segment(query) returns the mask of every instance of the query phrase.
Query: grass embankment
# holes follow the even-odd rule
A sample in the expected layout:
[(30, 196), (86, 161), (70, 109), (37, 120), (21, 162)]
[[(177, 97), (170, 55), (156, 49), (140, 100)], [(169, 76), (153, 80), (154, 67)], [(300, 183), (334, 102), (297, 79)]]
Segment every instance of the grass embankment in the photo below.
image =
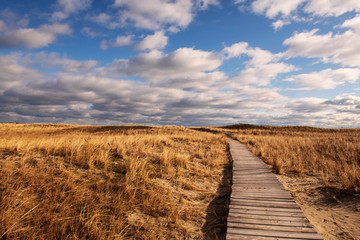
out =
[(0, 124), (0, 239), (121, 239), (125, 238), (144, 239), (172, 239), (216, 237), (221, 234), (226, 220), (222, 217), (217, 218), (209, 205), (218, 195), (217, 191), (222, 180), (224, 168), (228, 165), (227, 152), (227, 142), (225, 137), (177, 127), (106, 127), (63, 125), (46, 125)]
[(256, 126), (244, 124), (218, 128), (208, 128), (211, 130), (226, 132), (231, 132), (236, 139), (245, 144), (254, 154), (262, 159), (267, 163), (273, 166), (274, 171), (279, 174), (303, 176), (309, 175), (314, 176), (318, 176), (322, 179), (324, 186), (345, 190), (358, 191), (360, 186), (360, 129), (329, 129), (306, 127), (284, 127)]

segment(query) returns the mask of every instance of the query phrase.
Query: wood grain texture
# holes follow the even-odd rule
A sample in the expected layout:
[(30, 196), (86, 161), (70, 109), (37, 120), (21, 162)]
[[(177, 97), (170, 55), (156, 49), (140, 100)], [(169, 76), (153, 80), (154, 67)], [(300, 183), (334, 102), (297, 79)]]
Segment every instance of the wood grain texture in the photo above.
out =
[(243, 145), (237, 141), (229, 139), (231, 153), (233, 161), (233, 180), (231, 200), (229, 210), (226, 239), (264, 239), (268, 240), (273, 239), (322, 239), (306, 218), (299, 207), (294, 200), (290, 193), (285, 190), (281, 184), (263, 161), (255, 156)]

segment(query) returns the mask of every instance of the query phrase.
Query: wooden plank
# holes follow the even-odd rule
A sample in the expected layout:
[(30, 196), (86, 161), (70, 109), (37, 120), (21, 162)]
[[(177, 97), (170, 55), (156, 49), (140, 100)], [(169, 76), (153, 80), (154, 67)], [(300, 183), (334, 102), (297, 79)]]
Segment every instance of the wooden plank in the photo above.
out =
[(256, 206), (260, 207), (277, 208), (285, 208), (296, 209), (299, 207), (295, 204), (286, 204), (268, 203), (251, 202), (243, 201), (239, 201), (231, 199), (230, 205), (235, 205), (233, 204), (244, 206)]
[(302, 212), (298, 211), (290, 212), (272, 211), (253, 210), (246, 209), (234, 208), (234, 211), (230, 212), (233, 213), (238, 213), (252, 215), (259, 215), (259, 217), (263, 215), (270, 216), (280, 216), (297, 217), (302, 217), (304, 216)]
[(266, 192), (268, 193), (262, 192), (253, 191), (235, 192), (233, 190), (232, 194), (240, 196), (251, 196), (262, 197), (260, 196), (267, 197), (271, 197), (282, 196), (280, 195), (285, 196), (290, 198), (293, 199), (292, 195), (289, 193), (285, 191), (281, 191), (277, 193), (275, 192)]
[(260, 219), (242, 218), (234, 218), (236, 217), (229, 219), (228, 223), (229, 222), (239, 223), (258, 224), (272, 225), (283, 226), (288, 226), (305, 227), (312, 228), (312, 227), (309, 223), (305, 223), (302, 221), (291, 221), (273, 220), (266, 220)]
[(249, 210), (265, 211), (268, 212), (284, 212), (288, 213), (295, 212), (302, 213), (301, 209), (299, 208), (279, 208), (271, 207), (273, 208), (265, 207), (253, 206), (249, 206), (233, 205), (233, 208), (231, 209)]
[(255, 203), (265, 203), (284, 204), (282, 205), (288, 206), (290, 205), (298, 207), (298, 206), (294, 200), (275, 199), (265, 198), (244, 198), (233, 196), (231, 196), (231, 200), (238, 202)]
[[(226, 239), (229, 240), (262, 240), (279, 240), (280, 238), (275, 237), (263, 236), (255, 236), (251, 235), (235, 234), (237, 235), (233, 234), (235, 235), (228, 235)], [(298, 240), (300, 239), (286, 238), (281, 238), (281, 239), (292, 240)]]
[(232, 193), (230, 202), (228, 220), (227, 239), (251, 239), (255, 240), (259, 239), (323, 239), (315, 231), (298, 206), (290, 193), (286, 191), (282, 185), (264, 162), (252, 154), (245, 146), (234, 140), (229, 140), (230, 144), (230, 150), (233, 160), (233, 178)]
[(227, 226), (229, 227), (240, 228), (250, 229), (265, 230), (281, 231), (292, 232), (311, 233), (316, 233), (316, 231), (311, 227), (294, 226), (274, 225), (266, 224), (262, 224), (244, 223), (234, 222), (230, 221)]
[(237, 218), (251, 219), (266, 220), (286, 221), (293, 222), (302, 222), (306, 223), (306, 221), (307, 221), (305, 217), (284, 216), (263, 215), (254, 215), (239, 213), (234, 212), (230, 212), (228, 218), (228, 220), (236, 221)]
[(267, 236), (271, 237), (284, 238), (307, 239), (310, 240), (322, 240), (322, 238), (316, 233), (312, 233), (292, 232), (281, 231), (267, 230), (252, 229), (240, 228), (228, 228), (228, 232), (230, 233), (256, 236), (262, 236), (266, 237)]
[(289, 197), (285, 197), (271, 196), (253, 195), (248, 194), (250, 195), (233, 194), (231, 197), (234, 198), (244, 199), (261, 200), (278, 201), (289, 201), (294, 202), (293, 198)]

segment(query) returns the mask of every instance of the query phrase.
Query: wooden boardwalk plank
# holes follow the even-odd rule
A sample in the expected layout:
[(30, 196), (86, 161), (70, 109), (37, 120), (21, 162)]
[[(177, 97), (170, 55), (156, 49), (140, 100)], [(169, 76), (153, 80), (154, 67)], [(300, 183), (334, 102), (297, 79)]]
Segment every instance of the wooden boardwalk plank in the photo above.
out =
[(283, 225), (277, 225), (279, 224), (273, 222), (271, 225), (262, 223), (260, 224), (251, 223), (233, 222), (228, 222), (228, 227), (242, 228), (247, 229), (269, 230), (278, 231), (295, 232), (312, 233), (316, 233), (316, 232), (312, 227), (308, 227), (289, 225), (291, 226)]
[(290, 193), (286, 191), (282, 185), (277, 179), (264, 162), (255, 156), (243, 145), (235, 140), (229, 139), (230, 145), (230, 149), (233, 160), (233, 180), (232, 193), (230, 201), (227, 232), (226, 239), (268, 239), (322, 239), (322, 237), (316, 232), (292, 197)]
[(236, 221), (236, 219), (254, 219), (263, 220), (264, 222), (268, 220), (280, 221), (297, 222), (302, 222), (306, 223), (307, 221), (308, 220), (304, 217), (294, 216), (287, 216), (267, 215), (261, 215), (261, 216), (253, 214), (253, 215), (236, 212), (230, 212), (228, 218), (228, 220)]
[(290, 226), (303, 227), (312, 228), (310, 224), (309, 223), (305, 223), (302, 221), (292, 221), (272, 220), (266, 219), (268, 220), (245, 218), (233, 217), (228, 220), (228, 223), (232, 222), (233, 223), (238, 223), (257, 224), (267, 225), (282, 226)]

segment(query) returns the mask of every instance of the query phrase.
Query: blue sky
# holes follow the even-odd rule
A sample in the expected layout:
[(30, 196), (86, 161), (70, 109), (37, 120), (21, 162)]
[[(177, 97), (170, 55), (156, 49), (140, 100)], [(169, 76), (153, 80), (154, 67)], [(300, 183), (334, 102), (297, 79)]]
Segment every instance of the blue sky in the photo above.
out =
[(242, 123), (277, 125), (303, 125), (325, 127), (360, 127), (360, 1), (356, 0), (168, 0), (68, 0), (48, 1), (2, 0), (0, 8), (0, 122), (46, 122), (88, 124), (131, 124), (209, 126)]

